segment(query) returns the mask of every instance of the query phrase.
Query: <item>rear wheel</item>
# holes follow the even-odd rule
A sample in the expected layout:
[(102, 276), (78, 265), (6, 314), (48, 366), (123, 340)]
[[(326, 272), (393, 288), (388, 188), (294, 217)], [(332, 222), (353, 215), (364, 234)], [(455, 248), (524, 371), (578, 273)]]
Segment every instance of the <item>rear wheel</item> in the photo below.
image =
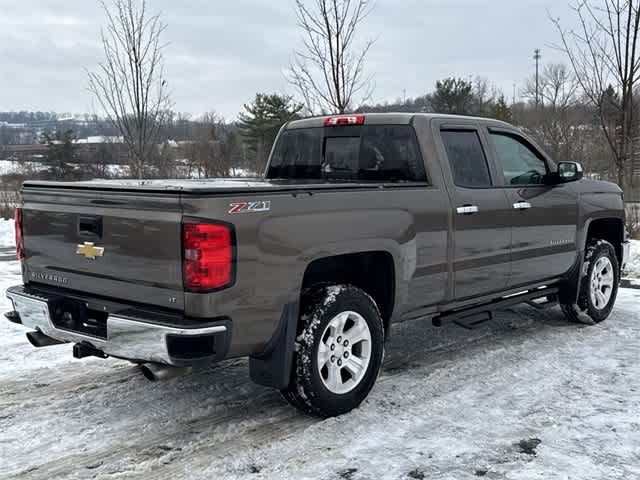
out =
[(608, 241), (598, 240), (588, 246), (585, 255), (585, 273), (582, 278), (577, 304), (565, 304), (561, 305), (563, 312), (570, 321), (582, 323), (593, 324), (602, 322), (610, 315), (616, 300), (619, 282), (620, 270), (614, 247)]
[(297, 338), (292, 377), (289, 387), (282, 391), (284, 398), (290, 403), (305, 412), (323, 417), (337, 416), (354, 409), (365, 399), (375, 382), (382, 362), (384, 346), (384, 334), (381, 316), (373, 299), (362, 290), (352, 286), (323, 286), (311, 292), (303, 301), (302, 330)]

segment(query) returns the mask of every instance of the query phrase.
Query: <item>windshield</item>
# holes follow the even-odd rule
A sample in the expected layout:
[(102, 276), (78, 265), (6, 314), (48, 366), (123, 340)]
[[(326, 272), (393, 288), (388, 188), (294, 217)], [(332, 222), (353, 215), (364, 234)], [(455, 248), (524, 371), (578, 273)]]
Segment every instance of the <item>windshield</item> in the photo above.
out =
[(293, 129), (284, 131), (280, 136), (276, 145), (266, 178), (303, 179), (330, 181), (426, 182), (426, 175), (423, 161), (413, 127), (408, 125), (341, 126), (340, 127)]

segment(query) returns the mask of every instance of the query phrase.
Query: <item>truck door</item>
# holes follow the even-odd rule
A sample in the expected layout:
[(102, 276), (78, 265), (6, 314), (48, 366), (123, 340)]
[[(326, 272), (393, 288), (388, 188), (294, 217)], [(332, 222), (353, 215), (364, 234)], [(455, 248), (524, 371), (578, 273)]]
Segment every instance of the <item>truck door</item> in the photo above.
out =
[(512, 226), (512, 271), (510, 277), (509, 286), (514, 288), (560, 276), (569, 270), (574, 264), (577, 254), (576, 238), (578, 210), (577, 195), (570, 184), (552, 185), (545, 185), (545, 175), (555, 166), (530, 142), (518, 132), (509, 129), (489, 128), (488, 133), (496, 161), (499, 179), (509, 200), (510, 212), (510, 222)]
[(439, 132), (442, 143), (442, 153), (448, 161), (443, 162), (443, 168), (447, 181), (453, 217), (453, 298), (459, 300), (503, 290), (507, 284), (510, 268), (511, 229), (509, 224), (510, 206), (503, 190), (495, 185), (495, 167), (487, 161), (486, 149), (477, 124), (469, 122), (458, 125), (440, 125)]

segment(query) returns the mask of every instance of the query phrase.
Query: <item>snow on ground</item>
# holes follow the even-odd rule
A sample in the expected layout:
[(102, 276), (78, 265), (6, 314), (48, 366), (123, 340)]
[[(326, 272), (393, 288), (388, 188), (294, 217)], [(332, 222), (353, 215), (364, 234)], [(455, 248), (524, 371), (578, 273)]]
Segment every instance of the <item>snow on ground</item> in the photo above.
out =
[(8, 160), (0, 160), (0, 175), (4, 175), (15, 174), (20, 173), (26, 171), (35, 171), (43, 169), (47, 167), (41, 162), (20, 162)]
[(0, 249), (3, 248), (7, 249), (15, 247), (15, 241), (14, 224), (13, 220), (5, 220), (0, 217)]
[[(9, 160), (0, 160), (0, 175), (6, 175), (23, 173), (27, 171), (35, 172), (46, 169), (47, 165), (41, 162), (21, 162)], [(107, 164), (105, 167), (107, 175), (114, 178), (126, 177), (130, 174), (130, 170), (129, 166), (122, 164)], [(176, 173), (182, 177), (197, 178), (201, 178), (200, 174), (196, 171), (189, 168), (187, 164), (188, 160), (185, 159), (176, 165)], [(239, 168), (231, 168), (228, 172), (228, 176), (236, 178), (255, 178), (260, 176), (258, 174), (247, 169)], [(73, 163), (70, 165), (77, 167), (83, 166), (81, 164)]]
[[(23, 328), (0, 321), (0, 469), (0, 479), (136, 479), (169, 478), (173, 480), (222, 478), (239, 479), (473, 479), (481, 476), (492, 479), (640, 479), (640, 290), (622, 289), (612, 317), (594, 328), (567, 324), (557, 308), (543, 312), (524, 305), (499, 313), (491, 323), (471, 332), (448, 324), (437, 330), (418, 320), (394, 326), (381, 376), (372, 393), (359, 409), (342, 417), (323, 421), (303, 416), (284, 403), (276, 392), (249, 383), (246, 360), (230, 360), (183, 378), (163, 383), (148, 383), (131, 363), (114, 360), (73, 360), (70, 345), (35, 349), (26, 342)], [(0, 262), (0, 290), (20, 282), (20, 268), (16, 261)], [(10, 308), (7, 300), (1, 297), (0, 312)], [(3, 221), (0, 232), (8, 228)]]
[(631, 244), (630, 257), (627, 263), (625, 271), (623, 275), (627, 277), (636, 279), (640, 279), (640, 240), (631, 240)]

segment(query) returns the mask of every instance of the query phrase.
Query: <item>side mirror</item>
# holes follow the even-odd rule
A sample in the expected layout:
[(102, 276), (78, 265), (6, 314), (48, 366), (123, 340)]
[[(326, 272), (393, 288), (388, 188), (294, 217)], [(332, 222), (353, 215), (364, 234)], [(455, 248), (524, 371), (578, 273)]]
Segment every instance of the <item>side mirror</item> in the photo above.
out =
[(557, 171), (552, 174), (553, 183), (559, 184), (562, 183), (567, 183), (577, 181), (583, 178), (583, 169), (581, 164), (576, 162), (559, 162), (557, 166)]

